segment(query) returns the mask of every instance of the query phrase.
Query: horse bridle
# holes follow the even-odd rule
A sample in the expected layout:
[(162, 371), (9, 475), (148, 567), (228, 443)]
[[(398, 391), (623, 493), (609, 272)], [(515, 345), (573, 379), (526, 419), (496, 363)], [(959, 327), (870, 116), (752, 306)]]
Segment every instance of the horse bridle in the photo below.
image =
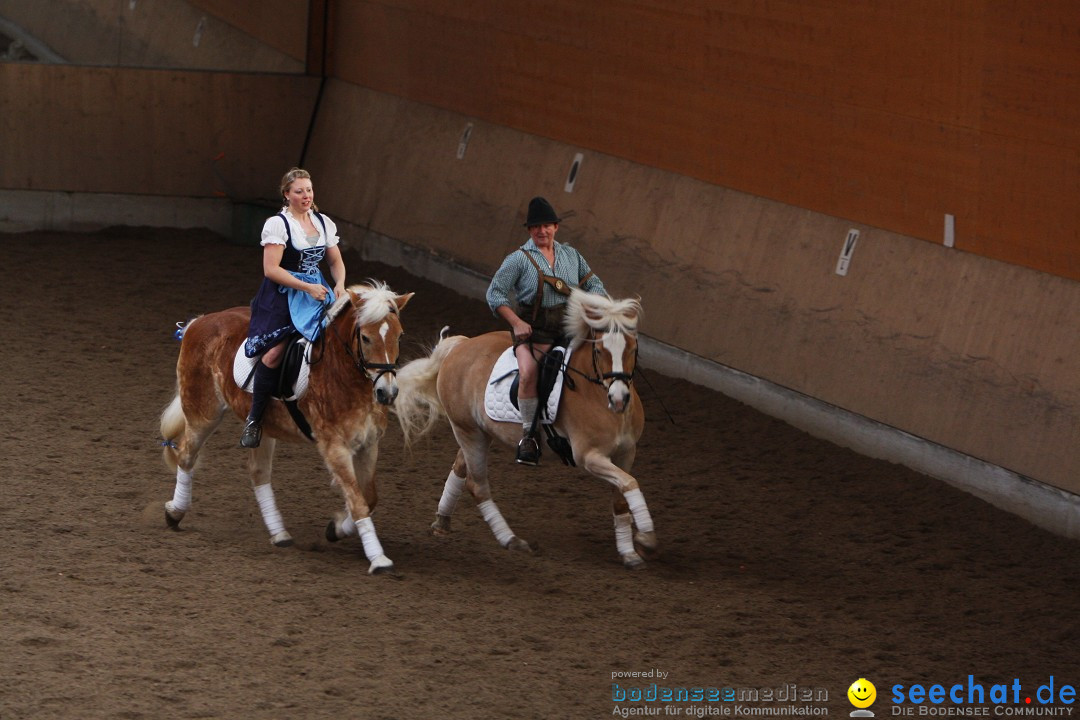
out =
[[(569, 371), (573, 371), (588, 381), (609, 390), (612, 383), (619, 380), (624, 381), (629, 387), (633, 382), (633, 376), (636, 372), (637, 368), (638, 346), (634, 347), (634, 368), (630, 373), (622, 372), (611, 372), (605, 373), (601, 372), (599, 362), (600, 352), (598, 348), (600, 340), (594, 337), (584, 340), (592, 345), (592, 360), (594, 375), (587, 374), (560, 361), (560, 368), (565, 374)], [(550, 352), (545, 352), (545, 356), (550, 356)], [(573, 389), (572, 382), (569, 387)]]
[[(599, 378), (599, 383), (609, 390), (614, 381), (622, 380), (629, 386), (633, 381), (633, 373), (617, 372), (601, 373), (599, 365), (599, 361), (600, 353), (598, 347), (600, 340), (594, 338), (590, 340), (592, 347), (592, 359), (594, 371)], [(634, 361), (633, 365), (635, 370), (637, 365), (637, 356), (638, 348), (635, 344), (634, 353)], [(612, 381), (605, 384), (604, 380)]]
[[(400, 363), (372, 363), (367, 361), (363, 351), (363, 338), (359, 327), (354, 328), (354, 334), (356, 349), (356, 353), (353, 352), (348, 343), (344, 342), (338, 334), (335, 325), (331, 322), (329, 326), (358, 371), (362, 372), (375, 386), (385, 374), (395, 375)], [(376, 371), (374, 377), (370, 374), (370, 370)]]
[[(377, 384), (382, 377), (388, 373), (395, 376), (399, 363), (372, 363), (367, 361), (363, 352), (363, 339), (359, 328), (356, 328), (354, 332), (356, 340), (357, 356), (354, 356), (346, 345), (346, 351), (352, 359), (357, 369), (364, 373), (373, 384)], [(370, 370), (377, 371), (374, 377), (371, 377)]]

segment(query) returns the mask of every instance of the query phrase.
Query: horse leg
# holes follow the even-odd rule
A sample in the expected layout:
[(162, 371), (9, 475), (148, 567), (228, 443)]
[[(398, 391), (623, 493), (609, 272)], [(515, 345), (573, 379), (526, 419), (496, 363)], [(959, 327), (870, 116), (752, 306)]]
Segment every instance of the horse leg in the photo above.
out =
[(622, 560), (624, 566), (628, 569), (643, 569), (646, 563), (636, 550), (633, 540), (633, 521), (628, 504), (620, 490), (616, 487), (612, 487), (612, 504), (616, 544), (616, 548)]
[[(192, 488), (195, 464), (202, 446), (219, 424), (223, 416), (223, 410), (205, 426), (195, 427), (184, 418), (178, 395), (166, 410), (163, 422), (172, 422), (177, 429), (183, 428), (179, 438), (170, 448), (176, 463), (176, 480), (173, 498), (164, 504), (166, 525), (171, 529), (178, 530), (181, 521), (191, 507)], [(166, 443), (173, 442), (167, 438)]]
[[(331, 475), (342, 491), (345, 500), (347, 515), (340, 522), (341, 529), (345, 532), (353, 528), (360, 537), (366, 556), (370, 562), (368, 573), (373, 574), (393, 571), (394, 564), (385, 554), (378, 538), (370, 515), (371, 511), (365, 492), (374, 500), (374, 475), (378, 452), (377, 443), (359, 449), (353, 455), (346, 446), (328, 446), (321, 449)], [(327, 531), (329, 537), (330, 530), (328, 526)]]
[(454, 425), (453, 430), (468, 470), (466, 487), (475, 500), (478, 509), (500, 545), (506, 549), (533, 552), (529, 543), (514, 534), (491, 496), (487, 475), (487, 458), (491, 440), (478, 431), (468, 433)]
[(635, 478), (619, 465), (629, 468), (632, 463), (633, 452), (625, 453), (619, 459), (618, 465), (599, 451), (594, 449), (585, 452), (584, 456), (578, 464), (590, 473), (612, 484), (619, 496), (613, 504), (613, 511), (616, 517), (616, 535), (617, 545), (627, 567), (638, 567), (639, 563), (634, 562), (631, 557), (629, 564), (619, 541), (620, 533), (625, 534), (625, 529), (620, 529), (620, 522), (625, 528), (625, 520), (619, 521), (618, 516), (627, 514), (623, 507), (627, 509), (637, 530), (632, 537), (632, 542), (637, 554), (653, 555), (658, 551), (659, 545), (650, 512)]
[(451, 531), (451, 516), (466, 482), (468, 471), (463, 451), (459, 448), (451, 470), (444, 484), (444, 488), (439, 503), (435, 520), (431, 526), (432, 535), (448, 535)]
[(272, 465), (276, 442), (273, 438), (265, 438), (259, 446), (252, 449), (247, 462), (253, 490), (272, 544), (278, 547), (289, 547), (293, 545), (293, 539), (285, 527), (283, 519), (278, 509), (271, 481)]
[(193, 476), (192, 472), (178, 465), (176, 475), (173, 498), (165, 503), (165, 520), (168, 527), (173, 530), (179, 530), (180, 522), (190, 508), (191, 500), (191, 491)]
[[(346, 502), (343, 512), (334, 513), (334, 518), (329, 521), (325, 531), (326, 539), (332, 543), (358, 534), (358, 530), (352, 518)], [(357, 479), (357, 484), (369, 508), (369, 512), (373, 512), (377, 503), (377, 492), (373, 477), (366, 483), (360, 482), (365, 475), (363, 466), (358, 465), (357, 459), (354, 457), (353, 467), (354, 475)]]

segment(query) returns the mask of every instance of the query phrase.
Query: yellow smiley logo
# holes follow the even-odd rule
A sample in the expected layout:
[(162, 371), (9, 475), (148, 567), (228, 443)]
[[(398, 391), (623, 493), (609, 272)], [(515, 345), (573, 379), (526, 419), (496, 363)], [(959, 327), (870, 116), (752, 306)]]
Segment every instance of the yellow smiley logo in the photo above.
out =
[(848, 698), (852, 705), (858, 708), (866, 708), (873, 704), (876, 698), (876, 688), (872, 683), (864, 678), (860, 678), (849, 687), (847, 692)]

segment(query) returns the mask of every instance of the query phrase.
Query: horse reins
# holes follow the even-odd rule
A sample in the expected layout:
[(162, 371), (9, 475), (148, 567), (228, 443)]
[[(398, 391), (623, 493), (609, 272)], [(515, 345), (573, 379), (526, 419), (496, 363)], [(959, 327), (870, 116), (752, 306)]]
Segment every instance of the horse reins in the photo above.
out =
[[(592, 376), (571, 367), (560, 359), (558, 368), (563, 372), (568, 388), (574, 390), (574, 385), (567, 371), (573, 371), (588, 381), (609, 390), (610, 386), (604, 383), (605, 379), (617, 380), (624, 380), (628, 386), (632, 385), (634, 376), (639, 374), (637, 360), (640, 346), (635, 346), (634, 355), (634, 370), (630, 373), (601, 373), (598, 364), (598, 358), (597, 339), (591, 339), (584, 341), (591, 343), (593, 347), (593, 366), (597, 376)], [(672, 425), (676, 423), (657, 393), (657, 398)], [(648, 380), (648, 376), (642, 373), (649, 387), (653, 389), (652, 383)], [(547, 359), (554, 355), (548, 351), (541, 354)]]
[[(595, 338), (584, 340), (592, 345), (592, 362), (595, 375), (590, 375), (570, 366), (560, 359), (558, 368), (566, 375), (569, 370), (576, 373), (586, 380), (609, 390), (610, 385), (604, 381), (609, 380), (613, 381), (622, 380), (629, 386), (633, 384), (633, 376), (637, 371), (638, 349), (635, 345), (634, 354), (634, 369), (631, 373), (621, 372), (602, 373), (599, 366), (599, 351), (596, 345), (601, 341)], [(553, 354), (548, 350), (542, 353), (546, 360), (552, 358)], [(574, 384), (570, 383), (570, 387), (572, 390)]]

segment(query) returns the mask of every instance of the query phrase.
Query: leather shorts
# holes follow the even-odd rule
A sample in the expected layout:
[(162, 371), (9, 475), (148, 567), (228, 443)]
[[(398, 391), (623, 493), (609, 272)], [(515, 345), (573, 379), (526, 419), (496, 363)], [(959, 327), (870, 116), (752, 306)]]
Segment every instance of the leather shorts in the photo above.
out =
[(532, 326), (533, 330), (531, 337), (521, 341), (512, 337), (515, 349), (518, 345), (529, 342), (548, 345), (555, 344), (565, 336), (563, 325), (563, 321), (565, 314), (565, 304), (539, 308), (536, 312), (536, 318), (533, 322), (534, 307), (530, 305), (521, 305), (518, 311), (519, 317)]

